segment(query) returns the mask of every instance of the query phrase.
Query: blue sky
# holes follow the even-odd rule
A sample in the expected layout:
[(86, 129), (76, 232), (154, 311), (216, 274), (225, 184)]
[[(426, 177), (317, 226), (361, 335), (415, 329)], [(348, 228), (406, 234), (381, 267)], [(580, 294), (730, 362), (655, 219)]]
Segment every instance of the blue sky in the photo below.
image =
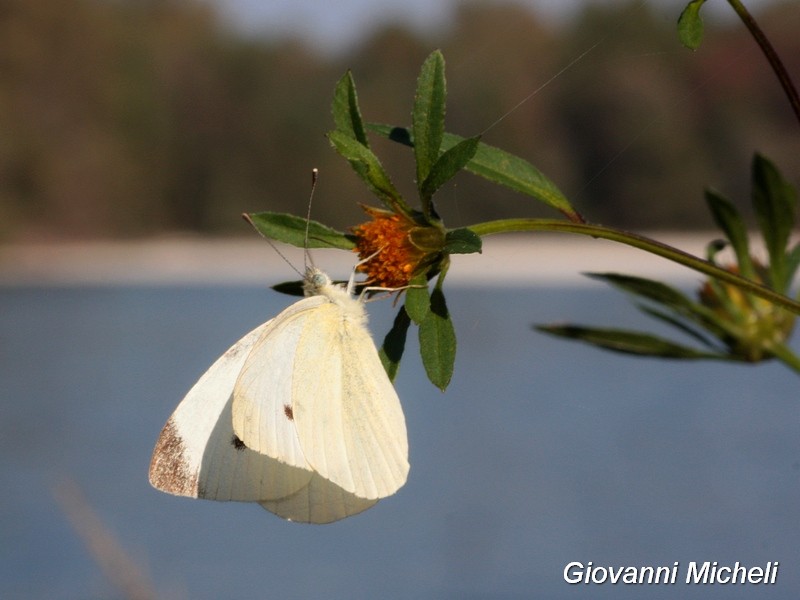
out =
[[(446, 25), (459, 0), (339, 0), (334, 3), (323, 3), (316, 0), (205, 0), (219, 6), (223, 14), (238, 26), (250, 31), (262, 32), (269, 35), (299, 35), (314, 40), (316, 45), (327, 50), (343, 49), (380, 24), (397, 20), (423, 30), (435, 29)], [(628, 3), (630, 0), (504, 0), (518, 4), (529, 6), (545, 18), (556, 20), (564, 18), (588, 3)], [(677, 16), (687, 0), (650, 0), (655, 4)], [(726, 15), (733, 15), (726, 3), (709, 2), (706, 11)], [(748, 0), (747, 5), (753, 11), (776, 0)], [(500, 0), (481, 0), (488, 3)]]

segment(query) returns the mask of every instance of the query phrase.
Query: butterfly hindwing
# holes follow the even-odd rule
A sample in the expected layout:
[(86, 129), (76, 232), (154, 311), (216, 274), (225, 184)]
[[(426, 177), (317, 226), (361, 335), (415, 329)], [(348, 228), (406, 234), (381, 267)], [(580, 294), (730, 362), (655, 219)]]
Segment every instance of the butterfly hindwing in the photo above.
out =
[(328, 480), (314, 473), (308, 484), (293, 494), (280, 499), (261, 502), (261, 506), (279, 516), (294, 521), (299, 522), (323, 524), (333, 522), (357, 514), (373, 506), (378, 501), (360, 498), (350, 493)]

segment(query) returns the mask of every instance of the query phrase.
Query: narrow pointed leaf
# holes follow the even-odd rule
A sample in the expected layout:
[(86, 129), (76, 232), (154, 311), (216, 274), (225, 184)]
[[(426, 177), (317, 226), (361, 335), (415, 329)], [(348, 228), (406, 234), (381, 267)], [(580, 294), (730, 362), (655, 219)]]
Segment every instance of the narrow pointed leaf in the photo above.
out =
[[(588, 277), (604, 281), (634, 296), (646, 299), (669, 308), (678, 315), (696, 323), (717, 336), (722, 331), (727, 331), (724, 321), (710, 309), (690, 299), (678, 290), (661, 282), (644, 278), (614, 273), (586, 273)], [(715, 281), (711, 279), (710, 284), (715, 285)]]
[(733, 204), (723, 196), (714, 190), (707, 190), (705, 196), (707, 204), (716, 223), (725, 234), (735, 252), (741, 275), (754, 280), (755, 275), (749, 248), (748, 237), (746, 227), (739, 213)]
[(800, 265), (800, 243), (797, 243), (787, 255), (786, 271), (787, 281), (787, 290), (789, 289), (797, 270)]
[(367, 147), (345, 133), (338, 131), (333, 131), (328, 134), (330, 142), (339, 153), (350, 162), (356, 172), (364, 181), (376, 197), (384, 203), (388, 208), (393, 210), (400, 205), (405, 207), (405, 203), (375, 154)]
[(394, 382), (404, 352), (408, 329), (411, 323), (411, 321), (406, 312), (404, 307), (401, 307), (395, 319), (392, 327), (385, 337), (383, 344), (379, 352), (379, 356), (390, 380)]
[(457, 174), (474, 156), (480, 143), (480, 136), (466, 139), (445, 151), (434, 163), (427, 177), (420, 187), (422, 197), (431, 198), (438, 189)]
[(442, 391), (446, 389), (451, 379), (454, 367), (456, 351), (456, 340), (454, 328), (448, 311), (443, 293), (438, 289), (434, 289), (431, 295), (431, 305), (429, 313), (419, 326), (419, 334), (420, 350), (424, 367), (429, 380)]
[(303, 284), (303, 280), (294, 280), (296, 281), (283, 282), (270, 287), (276, 292), (292, 296), (297, 296), (301, 297), (304, 296)]
[[(473, 159), (467, 166), (468, 170), (491, 181), (504, 185), (518, 192), (529, 195), (549, 205), (574, 220), (580, 216), (553, 182), (527, 161), (497, 148), (481, 143)], [(449, 133), (445, 138), (444, 146), (448, 148), (462, 139)]]
[(414, 148), (415, 152), (417, 181), (420, 186), (427, 180), (432, 167), (439, 157), (444, 127), (446, 88), (444, 69), (444, 58), (441, 52), (437, 50), (430, 54), (422, 65), (418, 80), (412, 116), (412, 125), (416, 142)]
[[(284, 213), (266, 212), (244, 214), (245, 217), (257, 231), (267, 238), (302, 248), (335, 248), (351, 250), (355, 247), (354, 241), (345, 234), (316, 221), (309, 221), (304, 217)], [(306, 229), (308, 225), (308, 237), (306, 241)]]
[(431, 300), (430, 299), (426, 275), (425, 273), (421, 273), (412, 279), (406, 292), (405, 301), (405, 309), (410, 319), (419, 325), (423, 322), (429, 313)]
[(770, 264), (771, 287), (782, 294), (788, 286), (786, 264), (786, 247), (794, 224), (796, 204), (796, 193), (792, 186), (784, 180), (777, 168), (766, 158), (756, 154), (752, 165), (753, 193), (752, 200), (762, 234), (769, 254)]
[(653, 335), (625, 330), (593, 328), (571, 325), (547, 325), (534, 327), (540, 331), (557, 336), (580, 341), (612, 351), (633, 355), (677, 359), (727, 359), (727, 355), (715, 352), (706, 352), (687, 347)]
[(364, 146), (369, 146), (363, 121), (358, 104), (356, 89), (352, 73), (348, 70), (345, 74), (336, 84), (332, 106), (332, 112), (336, 129), (358, 141)]
[[(554, 183), (528, 162), (507, 152), (480, 142), (474, 157), (466, 164), (466, 170), (484, 178), (536, 199), (556, 209), (574, 221), (582, 221), (581, 217)], [(391, 140), (409, 146), (414, 147), (414, 141), (409, 131), (403, 128), (380, 124), (369, 123), (365, 126), (370, 130)], [(442, 149), (445, 151), (466, 139), (453, 134), (445, 133), (442, 142)]]
[(696, 340), (708, 348), (716, 350), (717, 346), (712, 339), (706, 336), (686, 322), (685, 322), (674, 316), (648, 306), (638, 305), (637, 308), (646, 314), (656, 319), (666, 323)]
[[(301, 280), (294, 280), (296, 281), (283, 282), (270, 287), (275, 291), (288, 295), (302, 297), (305, 295), (304, 288), (304, 282)], [(366, 286), (363, 282), (355, 285), (355, 291), (358, 295)], [(349, 281), (341, 280), (333, 280), (333, 283), (345, 288)]]
[(445, 240), (445, 246), (444, 250), (449, 254), (457, 254), (482, 253), (482, 241), (480, 237), (472, 231), (466, 228), (452, 230), (447, 232)]
[(644, 278), (616, 273), (585, 273), (588, 277), (606, 282), (626, 292), (670, 307), (683, 309), (693, 307), (694, 303), (678, 290), (664, 283)]
[(703, 34), (703, 22), (700, 13), (700, 9), (706, 0), (693, 0), (685, 7), (678, 20), (678, 33), (681, 43), (686, 47), (692, 50), (696, 50), (701, 45)]

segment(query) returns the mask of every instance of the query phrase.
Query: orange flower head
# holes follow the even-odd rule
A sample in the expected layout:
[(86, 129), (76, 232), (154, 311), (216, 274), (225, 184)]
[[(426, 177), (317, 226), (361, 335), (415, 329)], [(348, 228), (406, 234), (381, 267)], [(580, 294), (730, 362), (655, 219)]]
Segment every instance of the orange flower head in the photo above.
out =
[(367, 280), (370, 284), (393, 289), (407, 287), (422, 265), (429, 263), (426, 259), (432, 254), (437, 254), (440, 248), (425, 248), (416, 243), (417, 238), (428, 238), (423, 234), (430, 230), (440, 232), (434, 227), (420, 226), (407, 216), (397, 213), (364, 206), (364, 210), (373, 220), (351, 228), (356, 240), (356, 251), (362, 260), (370, 259), (358, 266), (358, 270), (367, 274)]

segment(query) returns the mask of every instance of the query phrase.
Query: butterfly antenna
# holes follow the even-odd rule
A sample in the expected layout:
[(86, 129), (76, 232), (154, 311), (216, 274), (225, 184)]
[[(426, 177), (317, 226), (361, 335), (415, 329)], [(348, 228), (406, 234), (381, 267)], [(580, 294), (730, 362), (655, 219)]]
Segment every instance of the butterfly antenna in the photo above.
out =
[(256, 230), (267, 242), (284, 262), (286, 262), (292, 270), (302, 277), (303, 276), (287, 257), (283, 254), (275, 243), (268, 237), (261, 232), (255, 225), (250, 217), (247, 213), (243, 213), (242, 216), (245, 220), (253, 226)]
[[(314, 264), (308, 251), (308, 245), (310, 222), (311, 204), (318, 177), (318, 168), (312, 168), (312, 180), (311, 191), (309, 199), (306, 220), (306, 225), (304, 237), (304, 267), (304, 272), (308, 262), (313, 268)], [(265, 235), (257, 228), (248, 214), (245, 212), (242, 216), (263, 237), (287, 265), (294, 271), (303, 278), (305, 278), (305, 272), (301, 273), (292, 263), (280, 250), (270, 238)]]
[(309, 250), (309, 244), (308, 246), (311, 215), (311, 210), (313, 198), (317, 183), (319, 172), (318, 168), (313, 168), (311, 175), (311, 189), (309, 197), (306, 219), (306, 225), (304, 243), (304, 256), (308, 263), (304, 265), (307, 269), (309, 262), (312, 267), (315, 266)]

